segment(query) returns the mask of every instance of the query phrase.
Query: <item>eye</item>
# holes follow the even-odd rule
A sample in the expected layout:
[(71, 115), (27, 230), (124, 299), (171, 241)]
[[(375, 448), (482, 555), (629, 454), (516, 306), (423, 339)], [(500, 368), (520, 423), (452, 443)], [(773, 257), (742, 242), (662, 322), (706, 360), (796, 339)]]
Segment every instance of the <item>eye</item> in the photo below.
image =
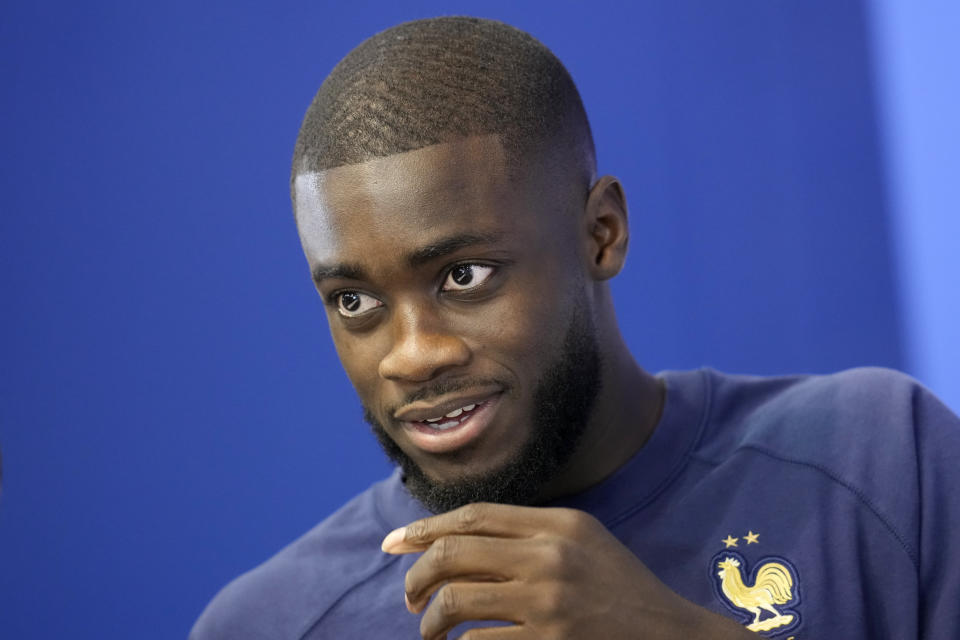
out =
[(335, 300), (338, 312), (345, 317), (356, 317), (368, 312), (382, 305), (381, 301), (367, 294), (355, 291), (346, 291), (335, 294)]
[(442, 289), (445, 291), (465, 291), (478, 287), (488, 280), (495, 271), (495, 267), (487, 265), (465, 263), (454, 266), (449, 272), (443, 285)]

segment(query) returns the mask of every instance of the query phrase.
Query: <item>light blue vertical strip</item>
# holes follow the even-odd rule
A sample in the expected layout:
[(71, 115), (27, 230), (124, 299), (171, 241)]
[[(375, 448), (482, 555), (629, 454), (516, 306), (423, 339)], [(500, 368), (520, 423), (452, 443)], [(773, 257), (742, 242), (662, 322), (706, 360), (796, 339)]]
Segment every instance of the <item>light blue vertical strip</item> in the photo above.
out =
[(891, 227), (899, 280), (908, 371), (927, 385), (955, 411), (960, 411), (960, 35), (960, 3), (955, 0), (878, 0), (871, 4), (877, 87), (892, 216)]

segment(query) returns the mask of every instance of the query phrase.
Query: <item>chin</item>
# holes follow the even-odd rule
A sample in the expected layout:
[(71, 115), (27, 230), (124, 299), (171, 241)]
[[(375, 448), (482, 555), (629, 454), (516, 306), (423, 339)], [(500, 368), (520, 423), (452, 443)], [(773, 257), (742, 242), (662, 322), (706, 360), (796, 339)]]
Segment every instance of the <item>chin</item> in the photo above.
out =
[(498, 450), (499, 455), (493, 460), (487, 458), (481, 459), (477, 456), (471, 456), (469, 452), (461, 452), (455, 456), (445, 456), (442, 461), (434, 460), (415, 463), (411, 457), (411, 463), (416, 469), (417, 474), (431, 482), (443, 485), (452, 485), (464, 482), (485, 482), (493, 478), (503, 475), (513, 462), (521, 458), (522, 447), (517, 447), (504, 455), (502, 449)]

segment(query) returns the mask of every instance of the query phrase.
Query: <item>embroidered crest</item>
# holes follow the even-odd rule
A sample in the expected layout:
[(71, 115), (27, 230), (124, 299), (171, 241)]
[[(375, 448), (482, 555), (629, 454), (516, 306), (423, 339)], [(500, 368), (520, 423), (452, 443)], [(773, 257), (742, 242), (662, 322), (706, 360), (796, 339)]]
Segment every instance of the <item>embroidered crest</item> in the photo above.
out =
[[(720, 599), (749, 630), (771, 636), (783, 634), (797, 629), (800, 623), (800, 617), (796, 610), (800, 598), (797, 569), (787, 560), (777, 556), (767, 556), (755, 561), (751, 572), (744, 556), (730, 548), (736, 546), (739, 539), (728, 536), (723, 542), (727, 548), (715, 555), (710, 564), (710, 571), (715, 590)], [(758, 534), (751, 533), (745, 537), (748, 546), (758, 543)]]

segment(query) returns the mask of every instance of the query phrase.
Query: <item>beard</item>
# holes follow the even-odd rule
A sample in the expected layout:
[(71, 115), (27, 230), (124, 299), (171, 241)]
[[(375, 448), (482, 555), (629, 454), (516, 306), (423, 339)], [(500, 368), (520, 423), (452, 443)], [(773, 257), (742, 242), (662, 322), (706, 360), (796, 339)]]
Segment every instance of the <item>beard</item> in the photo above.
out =
[[(575, 306), (557, 358), (543, 372), (535, 387), (533, 396), (532, 429), (528, 440), (512, 458), (497, 468), (481, 474), (467, 475), (448, 481), (438, 481), (431, 478), (390, 438), (383, 426), (368, 409), (364, 408), (364, 416), (388, 457), (401, 467), (407, 491), (433, 513), (443, 513), (472, 502), (490, 502), (519, 505), (532, 505), (545, 485), (558, 476), (575, 452), (587, 428), (601, 384), (601, 357), (592, 319), (583, 303)], [(438, 384), (436, 389), (421, 390), (417, 396), (436, 395), (470, 387), (475, 381), (454, 386)]]

